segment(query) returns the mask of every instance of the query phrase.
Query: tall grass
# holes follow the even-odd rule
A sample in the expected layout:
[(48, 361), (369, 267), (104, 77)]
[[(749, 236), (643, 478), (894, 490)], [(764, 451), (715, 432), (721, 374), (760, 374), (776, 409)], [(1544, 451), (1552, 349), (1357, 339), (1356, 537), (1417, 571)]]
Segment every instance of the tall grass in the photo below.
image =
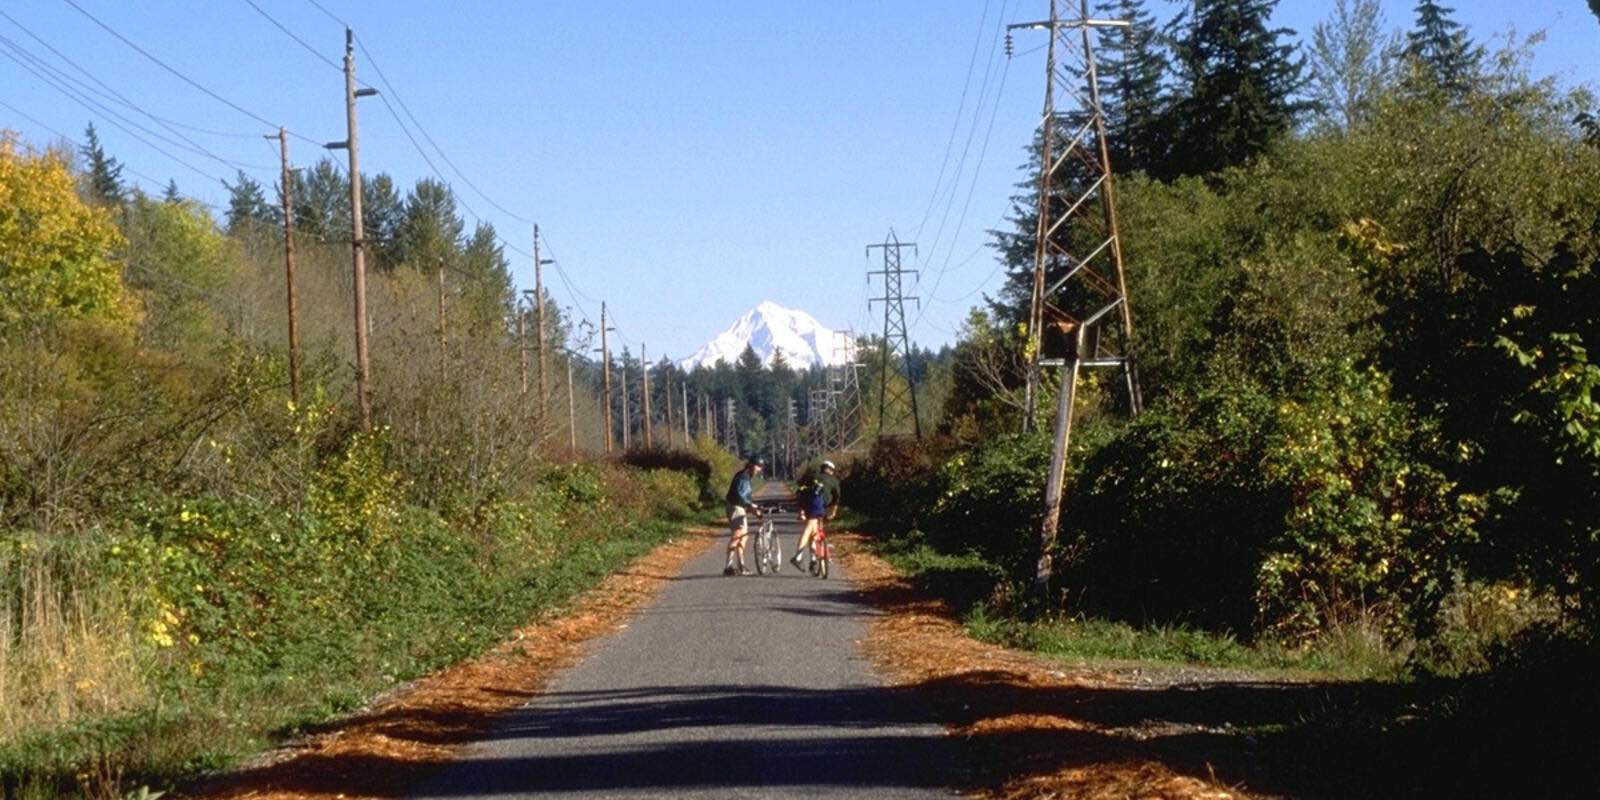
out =
[(140, 655), (141, 649), (125, 597), (104, 581), (98, 581), (77, 544), (55, 541), (23, 533), (11, 533), (0, 539), (0, 742), (12, 741), (24, 733), (57, 727), (88, 716), (111, 714), (138, 705), (148, 697)]

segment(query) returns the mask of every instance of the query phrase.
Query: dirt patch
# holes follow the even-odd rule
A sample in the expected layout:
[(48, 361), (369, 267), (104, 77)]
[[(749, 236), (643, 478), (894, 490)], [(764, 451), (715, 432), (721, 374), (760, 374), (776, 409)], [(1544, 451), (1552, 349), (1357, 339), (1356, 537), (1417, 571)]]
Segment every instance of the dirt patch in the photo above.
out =
[(460, 748), (490, 732), (498, 715), (523, 706), (541, 691), (553, 674), (577, 661), (587, 640), (616, 629), (658, 593), (690, 559), (703, 552), (721, 531), (698, 528), (642, 557), (566, 607), (543, 616), (482, 657), (443, 669), (384, 696), (367, 710), (332, 723), (295, 744), (268, 754), (257, 762), (199, 787), (191, 795), (212, 800), (288, 800), (292, 798), (402, 797), (427, 774), (456, 755)]
[(992, 798), (1178, 798), (1189, 800), (1251, 797), (1217, 776), (1247, 769), (1251, 754), (1223, 732), (1209, 730), (1206, 722), (1176, 713), (1177, 721), (1152, 712), (1153, 704), (1171, 700), (1127, 683), (1111, 672), (1064, 667), (1029, 654), (979, 642), (966, 635), (949, 606), (916, 591), (890, 564), (869, 552), (861, 536), (843, 533), (831, 537), (851, 578), (883, 614), (875, 619), (862, 646), (871, 660), (895, 685), (922, 697), (953, 736), (965, 739), (978, 770), (973, 791), (977, 796)]

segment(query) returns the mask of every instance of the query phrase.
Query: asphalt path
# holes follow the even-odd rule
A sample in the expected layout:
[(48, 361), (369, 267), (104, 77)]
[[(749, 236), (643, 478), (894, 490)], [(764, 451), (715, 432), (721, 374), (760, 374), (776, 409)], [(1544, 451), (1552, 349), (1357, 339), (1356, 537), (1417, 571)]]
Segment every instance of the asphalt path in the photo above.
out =
[[(835, 562), (831, 579), (812, 578), (787, 565), (777, 577), (723, 577), (725, 538), (686, 566), (657, 599), (624, 628), (592, 643), (585, 658), (555, 679), (547, 691), (525, 708), (507, 715), (490, 736), (472, 746), (417, 793), (422, 798), (562, 797), (583, 798), (640, 797), (748, 798), (791, 797), (949, 798), (957, 767), (950, 743), (911, 698), (883, 686), (856, 646), (873, 611), (858, 597)], [(777, 525), (786, 555), (792, 551), (800, 528), (793, 514), (782, 514)], [(783, 490), (769, 484), (757, 500), (775, 503)]]

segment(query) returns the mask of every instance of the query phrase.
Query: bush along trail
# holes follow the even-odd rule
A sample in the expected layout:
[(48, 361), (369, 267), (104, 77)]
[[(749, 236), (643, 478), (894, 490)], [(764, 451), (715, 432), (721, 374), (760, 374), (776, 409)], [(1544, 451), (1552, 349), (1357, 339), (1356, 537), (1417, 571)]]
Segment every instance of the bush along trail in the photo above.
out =
[[(553, 674), (577, 660), (589, 638), (615, 630), (681, 571), (684, 562), (704, 552), (719, 532), (716, 528), (694, 528), (627, 564), (570, 602), (551, 607), (489, 652), (436, 672), (387, 694), (369, 708), (308, 730), (306, 737), (238, 769), (192, 788), (202, 798), (405, 797), (468, 744), (489, 734), (500, 715), (524, 705), (539, 693)], [(585, 568), (589, 580), (610, 566), (602, 561)]]
[[(304, 734), (344, 730), (327, 723), (412, 679), (484, 651), (536, 617), (562, 609), (555, 627), (534, 628), (484, 665), (456, 669), (400, 693), (354, 723), (361, 732), (381, 731), (385, 714), (427, 697), (428, 724), (444, 731), (465, 723), (459, 715), (494, 708), (454, 688), (481, 670), (525, 671), (513, 688), (525, 691), (549, 667), (570, 657), (572, 646), (649, 592), (650, 573), (610, 579), (608, 597), (568, 607), (572, 598), (681, 532), (700, 506), (702, 489), (687, 473), (586, 462), (547, 465), (525, 492), (448, 515), (407, 501), (399, 477), (385, 468), (379, 439), (361, 439), (317, 477), (304, 507), (292, 511), (219, 496), (143, 502), (116, 531), (77, 545), (72, 566), (95, 591), (123, 599), (85, 620), (107, 635), (122, 633), (99, 654), (118, 660), (78, 679), (120, 688), (121, 699), (104, 713), (50, 707), (12, 707), (9, 714), (33, 712), (32, 724), (0, 743), (0, 795), (22, 798), (75, 793), (112, 797), (142, 785), (167, 790)], [(13, 541), (7, 558), (51, 565), (66, 557), (30, 540)], [(255, 782), (224, 782), (218, 791), (247, 794), (272, 785), (273, 773), (249, 772)], [(682, 544), (661, 549), (651, 563), (669, 563), (687, 552)], [(370, 737), (346, 737), (340, 747), (374, 746)], [(326, 737), (313, 737), (303, 752), (324, 750)], [(293, 758), (283, 768), (298, 769), (304, 758)], [(20, 697), (41, 706), (50, 698)], [(433, 753), (406, 754), (425, 761)]]

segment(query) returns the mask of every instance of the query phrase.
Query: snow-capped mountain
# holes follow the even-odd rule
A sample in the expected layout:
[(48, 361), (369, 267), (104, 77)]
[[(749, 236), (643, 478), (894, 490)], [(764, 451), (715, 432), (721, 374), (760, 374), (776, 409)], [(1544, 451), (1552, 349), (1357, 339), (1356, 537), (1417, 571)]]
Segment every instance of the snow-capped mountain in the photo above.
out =
[(747, 345), (751, 346), (764, 364), (770, 364), (775, 353), (781, 352), (787, 364), (796, 369), (844, 363), (849, 359), (843, 349), (849, 344), (846, 336), (828, 328), (806, 312), (787, 308), (770, 301), (764, 301), (740, 317), (733, 325), (679, 364), (682, 369), (691, 370), (697, 366), (714, 366), (719, 360), (734, 364)]

